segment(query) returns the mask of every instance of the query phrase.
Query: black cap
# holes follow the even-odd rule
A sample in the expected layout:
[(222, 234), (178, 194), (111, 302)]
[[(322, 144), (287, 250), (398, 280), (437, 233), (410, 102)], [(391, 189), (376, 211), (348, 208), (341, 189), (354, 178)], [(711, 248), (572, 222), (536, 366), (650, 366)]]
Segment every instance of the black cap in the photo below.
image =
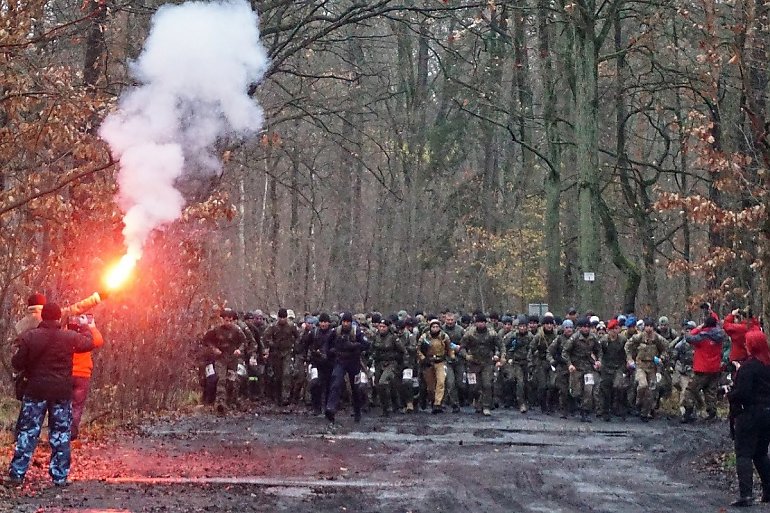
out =
[(577, 320), (577, 327), (590, 327), (590, 322), (588, 318), (586, 317), (582, 317)]
[(474, 316), (474, 322), (487, 322), (487, 318), (485, 314), (482, 312), (477, 312)]
[(375, 312), (370, 315), (372, 325), (373, 324), (379, 324), (382, 319), (382, 315), (379, 313)]
[(340, 320), (342, 322), (344, 321), (351, 322), (353, 321), (353, 317), (352, 313), (348, 312), (345, 312), (341, 315)]
[(552, 325), (555, 324), (555, 320), (554, 317), (549, 315), (544, 317), (542, 323), (543, 325), (550, 324)]
[(573, 307), (568, 310), (568, 315), (576, 315), (577, 313), (577, 309)]
[(47, 321), (57, 321), (61, 319), (62, 315), (61, 308), (55, 303), (46, 303), (43, 307), (41, 314), (42, 320)]
[(532, 322), (539, 323), (539, 317), (536, 315), (529, 315), (528, 318), (528, 322)]
[(489, 319), (494, 320), (499, 320), (500, 318), (499, 314), (495, 311), (491, 311), (489, 315)]
[(288, 316), (288, 314), (287, 309), (283, 308), (280, 308), (277, 313), (277, 317), (280, 318), (287, 318)]
[(323, 312), (317, 317), (319, 318), (319, 322), (331, 322), (331, 319), (329, 314), (325, 312)]

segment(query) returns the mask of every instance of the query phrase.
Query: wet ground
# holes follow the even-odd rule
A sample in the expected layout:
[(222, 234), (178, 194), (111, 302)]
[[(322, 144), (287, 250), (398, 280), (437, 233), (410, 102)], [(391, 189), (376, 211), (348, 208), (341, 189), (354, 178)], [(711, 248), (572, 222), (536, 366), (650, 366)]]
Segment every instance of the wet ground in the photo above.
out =
[(512, 410), (497, 410), (488, 419), (467, 411), (462, 413), (398, 415), (387, 419), (367, 415), (359, 425), (340, 413), (340, 426), (330, 430), (325, 419), (302, 413), (272, 414), (237, 413), (224, 416), (203, 412), (152, 421), (107, 440), (88, 442), (74, 450), (71, 483), (67, 488), (52, 488), (46, 476), (47, 454), (39, 452), (24, 489), (3, 492), (0, 511), (68, 513), (183, 512), (467, 512), (717, 512), (730, 502), (727, 477), (703, 473), (696, 462), (711, 451), (730, 446), (725, 422), (681, 426), (678, 422), (659, 420), (646, 424), (636, 421), (586, 424), (533, 413), (524, 415)]

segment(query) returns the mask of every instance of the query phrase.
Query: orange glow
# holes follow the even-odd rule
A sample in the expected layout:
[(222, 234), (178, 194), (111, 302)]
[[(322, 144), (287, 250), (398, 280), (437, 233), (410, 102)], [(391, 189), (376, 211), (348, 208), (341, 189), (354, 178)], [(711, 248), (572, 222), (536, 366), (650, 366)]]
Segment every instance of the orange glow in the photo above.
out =
[(123, 256), (120, 261), (109, 268), (105, 274), (103, 280), (105, 287), (109, 290), (115, 290), (121, 288), (130, 277), (137, 263), (138, 257), (129, 253)]

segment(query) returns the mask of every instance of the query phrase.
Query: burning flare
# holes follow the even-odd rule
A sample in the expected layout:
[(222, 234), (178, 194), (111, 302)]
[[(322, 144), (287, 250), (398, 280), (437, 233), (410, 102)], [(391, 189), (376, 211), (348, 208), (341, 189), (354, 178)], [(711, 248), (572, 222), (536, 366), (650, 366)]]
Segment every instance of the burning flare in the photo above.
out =
[(119, 262), (110, 267), (105, 274), (103, 279), (103, 283), (106, 288), (111, 291), (116, 290), (122, 287), (131, 275), (137, 263), (139, 256), (130, 252), (121, 258)]

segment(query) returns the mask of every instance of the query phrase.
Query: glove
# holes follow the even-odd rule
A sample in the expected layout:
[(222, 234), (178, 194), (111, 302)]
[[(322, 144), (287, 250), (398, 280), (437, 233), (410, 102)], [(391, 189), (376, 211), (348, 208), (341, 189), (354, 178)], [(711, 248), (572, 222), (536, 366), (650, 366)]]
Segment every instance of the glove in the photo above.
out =
[(104, 301), (107, 300), (110, 294), (107, 290), (98, 290), (97, 293), (99, 295), (100, 301)]
[(660, 366), (661, 362), (661, 360), (658, 356), (654, 356), (653, 361), (653, 362), (656, 366)]

